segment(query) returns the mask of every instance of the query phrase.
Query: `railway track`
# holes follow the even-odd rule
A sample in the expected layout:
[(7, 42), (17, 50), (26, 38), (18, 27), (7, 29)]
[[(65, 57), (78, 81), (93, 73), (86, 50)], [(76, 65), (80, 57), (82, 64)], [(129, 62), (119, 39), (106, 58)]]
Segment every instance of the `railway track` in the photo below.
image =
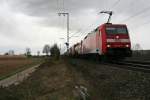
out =
[(108, 60), (110, 61), (99, 62), (95, 62), (98, 64), (102, 64), (109, 65), (109, 66), (121, 68), (129, 70), (138, 71), (146, 73), (150, 73), (150, 62), (141, 61), (137, 61), (123, 60)]
[(107, 63), (115, 65), (116, 67), (125, 68), (131, 70), (140, 71), (150, 73), (150, 62), (146, 62), (136, 61), (110, 61)]

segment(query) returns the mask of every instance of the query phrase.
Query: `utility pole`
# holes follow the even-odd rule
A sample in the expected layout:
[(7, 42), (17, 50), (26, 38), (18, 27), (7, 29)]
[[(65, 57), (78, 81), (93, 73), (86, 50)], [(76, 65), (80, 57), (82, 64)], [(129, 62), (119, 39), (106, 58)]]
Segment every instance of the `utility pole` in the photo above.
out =
[(67, 47), (67, 53), (69, 53), (69, 13), (58, 13), (59, 16), (64, 15), (62, 16), (67, 16), (67, 42), (65, 43)]

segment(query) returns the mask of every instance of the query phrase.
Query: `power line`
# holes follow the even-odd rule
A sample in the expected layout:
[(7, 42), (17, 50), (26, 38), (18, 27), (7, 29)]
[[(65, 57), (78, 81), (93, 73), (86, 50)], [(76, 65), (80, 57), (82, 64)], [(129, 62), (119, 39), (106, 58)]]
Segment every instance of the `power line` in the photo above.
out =
[[(86, 31), (87, 30), (93, 26), (94, 26), (97, 21), (96, 19), (93, 23), (86, 27), (81, 30), (77, 31), (77, 32), (71, 35), (71, 37), (78, 34), (78, 35), (82, 36), (88, 33), (85, 33)], [(98, 14), (99, 14), (99, 13), (98, 12)], [(93, 28), (93, 30), (94, 30), (94, 29)]]
[[(64, 12), (64, 8), (65, 10), (64, 5), (64, 0), (57, 0), (56, 3), (57, 1), (56, 5), (57, 3), (57, 13), (56, 11), (57, 14), (61, 12)], [(59, 20), (58, 25), (61, 25), (63, 29), (65, 26), (65, 18), (63, 17), (64, 18), (60, 17), (59, 16), (58, 22)]]
[(121, 0), (116, 0), (116, 1), (111, 7), (111, 9), (113, 9), (118, 5)]
[(63, 7), (62, 9), (62, 1), (61, 0), (57, 0), (57, 10), (58, 12), (57, 13), (62, 11)]
[[(78, 31), (75, 33), (71, 35), (71, 37), (78, 34), (79, 35), (83, 36), (85, 32), (83, 32), (83, 30), (86, 31), (88, 29), (90, 28), (88, 27), (92, 27), (97, 21), (98, 20), (94, 21), (94, 23), (93, 23), (89, 26), (83, 29)], [(113, 9), (118, 5), (121, 0), (116, 0), (116, 2), (110, 7)], [(81, 32), (82, 32), (82, 33), (81, 34)]]
[[(85, 31), (91, 27), (94, 26), (97, 21), (96, 19), (94, 22), (95, 23), (93, 23), (89, 26), (84, 29)], [(83, 32), (82, 31), (81, 36), (83, 36), (85, 32)], [(98, 14), (99, 14), (99, 13), (98, 12)], [(94, 29), (93, 28), (93, 30), (94, 30)]]
[(65, 2), (66, 1), (62, 0), (62, 11), (65, 12)]
[[(111, 7), (112, 9), (116, 7), (119, 3), (121, 0), (116, 0), (116, 1)], [(94, 25), (95, 23), (96, 22), (93, 23), (89, 26), (86, 28), (86, 30), (90, 27)], [(73, 36), (77, 33), (81, 32), (82, 31), (80, 31), (75, 33), (71, 36)], [(97, 23), (97, 20), (96, 21)], [(81, 34), (82, 34), (83, 33), (81, 33)]]
[[(86, 27), (81, 30), (80, 30), (75, 33), (71, 35), (71, 37), (75, 35), (78, 35), (76, 34), (83, 36), (86, 30), (93, 26), (97, 21), (96, 19), (92, 24)], [(79, 33), (80, 34), (78, 34), (78, 33)]]
[(56, 10), (58, 13), (58, 0), (56, 0)]
[(59, 0), (56, 1), (57, 12), (59, 12)]
[(150, 7), (150, 6), (146, 8), (145, 8), (142, 10), (138, 12), (133, 15), (132, 15), (129, 17), (121, 21), (121, 22), (125, 22), (128, 21), (133, 18), (146, 12), (150, 10), (148, 10)]
[(73, 33), (70, 37), (72, 37), (82, 31), (81, 30), (80, 28), (77, 32)]
[(132, 8), (135, 4), (135, 1), (133, 0), (127, 5), (129, 6), (125, 7), (128, 9), (126, 9), (127, 13), (129, 11), (131, 11), (131, 6)]
[(134, 25), (132, 28), (136, 28), (135, 27), (137, 28), (135, 29), (140, 28), (148, 24), (150, 24), (150, 20), (145, 22), (144, 23), (137, 26)]

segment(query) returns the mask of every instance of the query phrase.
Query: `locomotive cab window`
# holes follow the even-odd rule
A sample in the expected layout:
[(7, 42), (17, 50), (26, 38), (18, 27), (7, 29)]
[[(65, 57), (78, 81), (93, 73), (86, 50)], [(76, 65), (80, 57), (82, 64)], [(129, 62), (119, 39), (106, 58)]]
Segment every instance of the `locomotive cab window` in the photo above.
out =
[(109, 34), (128, 34), (127, 28), (125, 27), (106, 27), (106, 33)]

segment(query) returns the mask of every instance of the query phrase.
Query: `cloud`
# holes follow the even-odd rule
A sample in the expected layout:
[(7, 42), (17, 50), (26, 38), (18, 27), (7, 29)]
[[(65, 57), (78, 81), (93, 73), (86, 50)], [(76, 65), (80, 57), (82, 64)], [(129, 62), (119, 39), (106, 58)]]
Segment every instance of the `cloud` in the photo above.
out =
[(48, 15), (56, 11), (57, 9), (57, 3), (56, 1), (58, 0), (13, 0), (13, 1), (11, 0), (8, 2), (9, 4), (15, 12), (22, 12), (28, 15), (33, 16), (37, 16), (41, 17), (46, 16), (50, 16)]
[[(50, 27), (46, 27), (42, 26), (37, 22), (43, 19), (41, 17), (31, 16), (25, 14), (20, 12), (14, 12), (7, 3), (8, 2), (2, 2), (0, 4), (3, 9), (0, 10), (0, 22), (1, 20), (0, 27), (0, 38), (1, 36), (0, 42), (6, 44), (2, 44), (1, 43), (0, 48), (6, 48), (2, 50), (4, 53), (4, 50), (7, 50), (13, 47), (15, 48), (19, 48), (23, 50), (26, 47), (32, 47), (33, 50), (35, 50), (35, 48), (37, 48), (36, 50), (39, 48), (39, 49), (46, 43), (50, 44), (57, 40), (58, 36), (56, 33), (57, 33), (58, 29)], [(64, 31), (62, 30), (61, 30), (62, 32)], [(37, 52), (36, 51), (32, 51), (35, 52)]]
[[(42, 49), (43, 44), (52, 44), (56, 42), (60, 42), (59, 38), (66, 38), (66, 17), (63, 16), (59, 17), (57, 13), (65, 11), (70, 13), (70, 34), (78, 33), (74, 35), (81, 36), (78, 38), (71, 38), (71, 44), (76, 43), (76, 41), (80, 41), (87, 33), (94, 29), (101, 24), (106, 22), (108, 16), (103, 14), (97, 15), (102, 10), (113, 10), (114, 14), (112, 18), (112, 23), (122, 23), (127, 24), (130, 31), (130, 35), (133, 43), (140, 43), (144, 49), (150, 48), (149, 44), (150, 42), (147, 38), (149, 34), (149, 24), (143, 24), (149, 22), (149, 16), (150, 12), (147, 10), (138, 15), (139, 16), (131, 17), (128, 21), (121, 22), (131, 16), (136, 14), (144, 9), (148, 8), (150, 1), (143, 2), (143, 0), (137, 0), (137, 2), (129, 0), (121, 0), (116, 5), (116, 0), (64, 0), (64, 8), (62, 0), (1, 0), (0, 5), (2, 9), (0, 9), (0, 42), (6, 42), (6, 45), (1, 44), (0, 47), (3, 48), (7, 48), (12, 47), (20, 49), (24, 49), (26, 47), (32, 47), (35, 53), (37, 49)], [(141, 39), (140, 37), (144, 38), (146, 39)]]
[(17, 30), (18, 30), (15, 25), (17, 25), (18, 24), (15, 19), (16, 19), (14, 14), (10, 11), (10, 9), (6, 3), (4, 2), (0, 4), (0, 6), (4, 9), (0, 9), (0, 34), (1, 34), (5, 35), (3, 34), (10, 36), (14, 35)]

